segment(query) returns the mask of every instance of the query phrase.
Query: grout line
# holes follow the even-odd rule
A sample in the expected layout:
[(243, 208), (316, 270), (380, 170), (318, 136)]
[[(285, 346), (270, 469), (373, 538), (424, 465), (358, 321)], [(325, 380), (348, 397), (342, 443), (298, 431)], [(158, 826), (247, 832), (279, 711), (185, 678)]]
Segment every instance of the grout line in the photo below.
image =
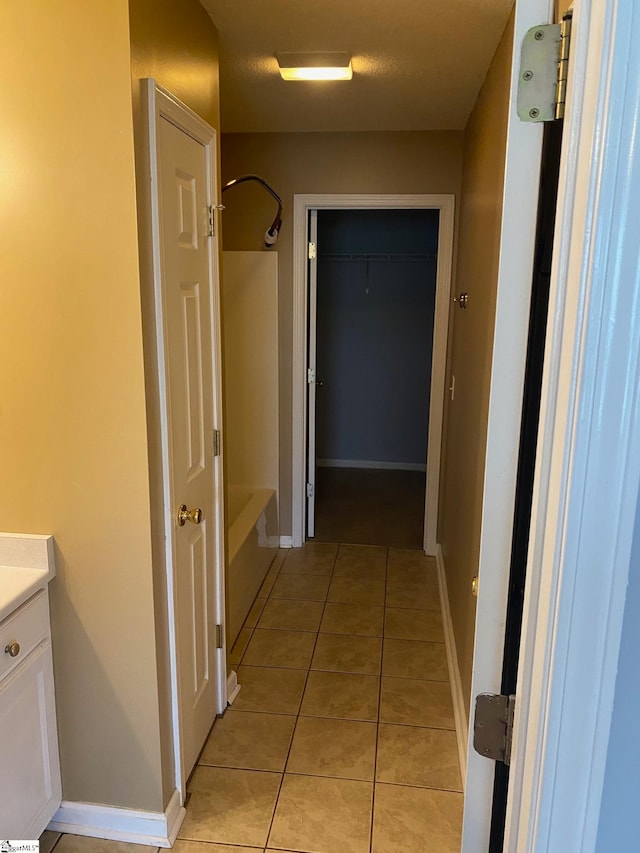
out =
[(385, 781), (381, 780), (375, 784), (380, 784), (403, 788), (410, 788), (420, 790), (425, 790), (440, 791), (446, 793), (450, 793), (458, 795), (463, 795), (462, 789), (449, 788), (435, 785), (419, 785), (414, 783)]
[(385, 564), (384, 595), (384, 606), (383, 617), (380, 668), (378, 695), (378, 703), (376, 727), (376, 734), (373, 777), (370, 828), (370, 853), (373, 853), (375, 814), (375, 804), (376, 784), (378, 764), (378, 750), (380, 730), (381, 699), (382, 687), (385, 634), (386, 608), (386, 602), (388, 578), (389, 550), (387, 547)]

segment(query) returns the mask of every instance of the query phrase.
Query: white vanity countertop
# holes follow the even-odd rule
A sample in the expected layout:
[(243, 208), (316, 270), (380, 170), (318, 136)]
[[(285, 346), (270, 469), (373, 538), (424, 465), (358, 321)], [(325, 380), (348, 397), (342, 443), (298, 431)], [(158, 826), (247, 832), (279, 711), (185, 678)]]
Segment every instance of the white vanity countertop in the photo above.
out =
[(40, 589), (44, 589), (49, 582), (55, 575), (53, 537), (46, 535), (14, 534), (0, 533), (0, 622)]

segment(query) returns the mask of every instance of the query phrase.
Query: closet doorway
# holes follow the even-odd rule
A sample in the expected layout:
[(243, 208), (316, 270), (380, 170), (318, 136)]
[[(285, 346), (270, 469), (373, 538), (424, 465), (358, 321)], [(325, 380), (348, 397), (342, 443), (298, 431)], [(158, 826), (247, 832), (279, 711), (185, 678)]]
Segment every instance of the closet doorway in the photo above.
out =
[[(364, 544), (391, 544), (435, 553), (447, 324), (449, 303), (453, 205), (452, 197), (401, 197), (398, 205), (362, 197), (374, 203), (306, 203), (303, 234), (307, 258), (302, 274), (304, 292), (294, 285), (294, 296), (304, 296), (294, 308), (304, 307), (303, 361), (305, 370), (303, 400), (302, 460), (296, 452), (296, 389), (294, 385), (294, 471), (304, 474), (299, 505), (294, 497), (294, 545), (298, 504), (301, 542), (308, 538)], [(296, 213), (300, 214), (301, 198), (296, 198)], [(296, 215), (294, 224), (299, 233), (300, 215)]]

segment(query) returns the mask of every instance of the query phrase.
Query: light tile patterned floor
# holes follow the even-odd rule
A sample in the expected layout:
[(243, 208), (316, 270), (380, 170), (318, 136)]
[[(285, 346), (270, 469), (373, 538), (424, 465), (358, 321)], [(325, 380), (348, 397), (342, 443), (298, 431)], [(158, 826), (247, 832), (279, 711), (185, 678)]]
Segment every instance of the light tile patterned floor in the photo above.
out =
[(309, 543), (301, 550), (281, 552), (229, 657), (243, 687), (235, 703), (215, 725), (189, 787), (191, 794), (178, 853), (204, 853), (235, 848), (309, 853), (451, 853), (459, 852), (462, 811), (461, 782), (435, 564), (419, 552), (382, 547)]
[[(233, 706), (216, 722), (189, 783), (187, 814), (174, 849), (178, 853), (271, 853), (459, 853), (463, 799), (434, 560), (414, 551), (382, 547), (308, 543), (303, 549), (279, 553), (229, 657), (243, 687)], [(41, 851), (61, 853), (138, 853), (145, 847), (45, 832)]]

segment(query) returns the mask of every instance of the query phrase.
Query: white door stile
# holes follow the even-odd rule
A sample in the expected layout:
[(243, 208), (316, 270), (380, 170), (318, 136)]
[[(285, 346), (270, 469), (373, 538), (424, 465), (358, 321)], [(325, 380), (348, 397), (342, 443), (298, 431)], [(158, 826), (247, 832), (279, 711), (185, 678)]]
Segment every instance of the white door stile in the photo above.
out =
[(493, 791), (494, 763), (476, 753), (473, 747), (473, 698), (480, 693), (501, 693), (501, 684), (520, 430), (526, 358), (543, 129), (542, 124), (522, 123), (517, 115), (516, 108), (520, 47), (525, 34), (531, 27), (553, 21), (553, 8), (549, 0), (517, 0), (509, 107), (496, 311), (483, 491), (482, 526), (478, 572), (479, 583), (475, 632), (462, 846), (463, 853), (473, 853), (488, 849)]
[[(152, 269), (155, 297), (154, 301), (157, 363), (158, 368), (157, 389), (160, 407), (160, 432), (162, 460), (162, 485), (163, 489), (168, 632), (171, 691), (173, 755), (175, 784), (182, 804), (186, 796), (186, 779), (188, 772), (184, 760), (183, 725), (183, 710), (180, 691), (181, 676), (176, 614), (178, 605), (175, 569), (173, 498), (171, 490), (170, 435), (171, 424), (167, 382), (168, 370), (165, 341), (166, 319), (164, 315), (162, 283), (163, 269), (163, 248), (161, 238), (161, 213), (158, 183), (158, 124), (162, 117), (207, 148), (206, 175), (210, 204), (216, 205), (215, 131), (188, 108), (152, 80), (141, 80), (146, 103), (148, 171), (151, 189), (149, 201), (152, 248)], [(222, 456), (215, 458), (213, 467), (214, 515), (211, 526), (215, 529), (213, 587), (215, 624), (224, 624), (224, 554), (222, 482)], [(213, 283), (208, 318), (214, 336), (211, 368), (214, 379), (213, 408), (213, 421), (220, 429), (222, 416), (220, 369), (221, 360), (219, 270), (217, 251), (213, 248), (209, 253), (209, 277)], [(226, 705), (226, 656), (223, 648), (215, 651), (215, 713), (222, 713)]]
[(309, 310), (308, 339), (308, 370), (312, 372), (313, 380), (307, 376), (308, 393), (307, 398), (307, 427), (308, 431), (307, 452), (307, 483), (310, 488), (310, 493), (307, 499), (307, 536), (312, 539), (315, 534), (315, 500), (316, 478), (316, 410), (317, 374), (317, 293), (318, 271), (317, 249), (318, 221), (317, 210), (311, 210), (309, 214), (309, 243), (316, 247), (313, 257), (309, 257), (308, 266), (309, 293), (308, 300)]
[(638, 295), (638, 239), (640, 167), (637, 132), (640, 115), (640, 16), (635, 2), (582, 0), (574, 9), (569, 92), (552, 283), (538, 458), (533, 500), (532, 539), (529, 556), (515, 726), (505, 850), (526, 853), (540, 850), (587, 851), (596, 845), (640, 475), (640, 310)]
[(427, 554), (435, 555), (437, 540), (437, 514), (443, 417), (447, 343), (453, 257), (454, 221), (454, 195), (380, 195), (314, 194), (294, 196), (293, 295), (292, 482), (292, 547), (301, 547), (305, 538), (306, 479), (308, 474), (307, 457), (308, 422), (311, 416), (307, 403), (307, 379), (309, 332), (308, 326), (309, 318), (308, 241), (310, 214), (319, 210), (355, 209), (436, 209), (440, 210), (439, 225), (436, 293), (432, 362), (424, 532), (423, 548)]

